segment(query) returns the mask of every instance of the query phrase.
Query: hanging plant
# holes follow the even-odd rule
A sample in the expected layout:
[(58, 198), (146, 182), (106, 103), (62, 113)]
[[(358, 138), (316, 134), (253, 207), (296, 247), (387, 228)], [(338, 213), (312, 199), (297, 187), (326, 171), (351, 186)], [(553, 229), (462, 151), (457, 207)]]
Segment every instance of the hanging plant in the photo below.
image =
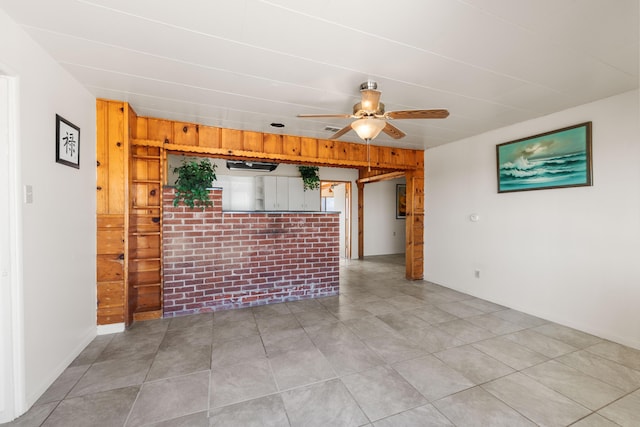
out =
[(316, 166), (298, 166), (298, 170), (299, 170), (302, 177), (303, 183), (304, 191), (318, 189), (320, 186), (320, 179), (318, 173), (320, 168)]
[(192, 209), (196, 207), (203, 209), (213, 204), (209, 197), (209, 189), (216, 178), (215, 171), (216, 165), (203, 158), (201, 161), (183, 161), (181, 166), (174, 168), (174, 173), (178, 173), (178, 177), (175, 183), (175, 198), (173, 202), (173, 206), (177, 206), (181, 201)]

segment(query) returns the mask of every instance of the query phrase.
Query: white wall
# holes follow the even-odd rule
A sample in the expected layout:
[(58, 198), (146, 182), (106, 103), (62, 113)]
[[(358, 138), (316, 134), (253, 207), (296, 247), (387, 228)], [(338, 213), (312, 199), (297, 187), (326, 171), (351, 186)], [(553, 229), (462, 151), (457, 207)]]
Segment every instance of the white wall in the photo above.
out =
[[(638, 264), (640, 257), (640, 138), (638, 90), (616, 96), (428, 150), (425, 155), (426, 214), (425, 237), (425, 279), (640, 349), (640, 270)], [(497, 194), (496, 179), (496, 144), (579, 123), (593, 121), (593, 186)], [(480, 215), (479, 222), (468, 221), (472, 212)], [(481, 270), (479, 279), (474, 278), (474, 269)]]
[[(56, 63), (14, 22), (0, 9), (0, 61), (5, 73), (18, 77), (18, 142), (21, 153), (19, 186), (33, 185), (33, 203), (21, 205), (24, 309), (25, 379), (26, 404), (31, 405), (91, 340), (96, 335), (96, 253), (95, 188), (96, 182), (95, 161), (95, 98)], [(81, 128), (80, 170), (55, 163), (55, 117), (57, 113)]]
[(365, 231), (364, 238), (364, 255), (368, 256), (405, 253), (406, 233), (405, 229), (406, 219), (396, 219), (396, 185), (406, 183), (404, 178), (396, 179), (366, 184), (364, 188), (364, 199), (365, 203), (364, 222)]
[(320, 167), (319, 172), (320, 179), (324, 181), (340, 181), (351, 182), (351, 244), (351, 258), (356, 260), (359, 256), (358, 247), (358, 194), (356, 182), (358, 178), (358, 171), (354, 169)]

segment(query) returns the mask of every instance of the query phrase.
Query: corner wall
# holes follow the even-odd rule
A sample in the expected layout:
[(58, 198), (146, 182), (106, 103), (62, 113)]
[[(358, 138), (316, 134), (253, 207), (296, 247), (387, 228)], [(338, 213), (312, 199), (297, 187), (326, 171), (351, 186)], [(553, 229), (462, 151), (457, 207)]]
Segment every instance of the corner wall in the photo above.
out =
[[(24, 307), (25, 397), (27, 406), (31, 406), (96, 334), (96, 280), (95, 160), (95, 98), (37, 45), (28, 35), (0, 9), (0, 40), (7, 41), (0, 44), (0, 64), (6, 74), (18, 79), (18, 140), (20, 164), (19, 188), (30, 184), (33, 189), (33, 203), (19, 206), (22, 225), (22, 274)], [(56, 113), (80, 127), (80, 169), (72, 168), (55, 162)]]
[[(623, 94), (428, 150), (425, 154), (425, 253), (425, 279), (433, 282), (640, 349), (640, 270), (637, 266), (640, 258), (640, 158), (639, 91), (631, 91)], [(593, 186), (497, 194), (495, 145), (513, 140), (579, 123), (593, 121)], [(471, 223), (469, 216), (476, 212), (481, 219)], [(474, 270), (480, 270), (480, 279), (474, 277)]]

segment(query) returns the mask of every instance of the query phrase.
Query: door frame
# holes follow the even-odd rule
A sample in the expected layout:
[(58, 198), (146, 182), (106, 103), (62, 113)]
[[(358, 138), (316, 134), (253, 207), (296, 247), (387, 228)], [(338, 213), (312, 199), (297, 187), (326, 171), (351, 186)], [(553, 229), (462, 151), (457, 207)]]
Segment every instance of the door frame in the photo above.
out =
[(2, 252), (7, 258), (0, 267), (1, 296), (0, 301), (0, 337), (0, 385), (0, 423), (10, 421), (26, 411), (26, 404), (24, 362), (23, 284), (22, 269), (22, 213), (20, 179), (20, 147), (18, 143), (18, 79), (5, 73), (0, 63), (0, 100), (5, 99), (6, 106), (1, 113), (0, 122), (7, 131), (0, 136), (0, 149), (3, 153), (0, 157), (0, 167), (3, 171), (0, 182), (6, 191), (2, 193), (3, 203), (0, 203), (2, 226), (9, 237), (1, 240)]
[(345, 210), (344, 214), (345, 228), (345, 234), (344, 238), (345, 244), (345, 259), (351, 259), (352, 249), (352, 190), (351, 192), (352, 183), (351, 181), (335, 180), (321, 180), (320, 183), (322, 189), (322, 184), (345, 184)]

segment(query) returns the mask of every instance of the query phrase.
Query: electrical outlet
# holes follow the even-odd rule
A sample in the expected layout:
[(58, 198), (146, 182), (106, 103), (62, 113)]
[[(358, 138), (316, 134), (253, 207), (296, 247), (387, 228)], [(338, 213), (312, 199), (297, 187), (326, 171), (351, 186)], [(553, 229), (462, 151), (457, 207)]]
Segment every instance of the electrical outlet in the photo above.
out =
[(477, 268), (474, 272), (474, 274), (475, 278), (479, 279), (480, 277), (480, 270), (478, 269)]

